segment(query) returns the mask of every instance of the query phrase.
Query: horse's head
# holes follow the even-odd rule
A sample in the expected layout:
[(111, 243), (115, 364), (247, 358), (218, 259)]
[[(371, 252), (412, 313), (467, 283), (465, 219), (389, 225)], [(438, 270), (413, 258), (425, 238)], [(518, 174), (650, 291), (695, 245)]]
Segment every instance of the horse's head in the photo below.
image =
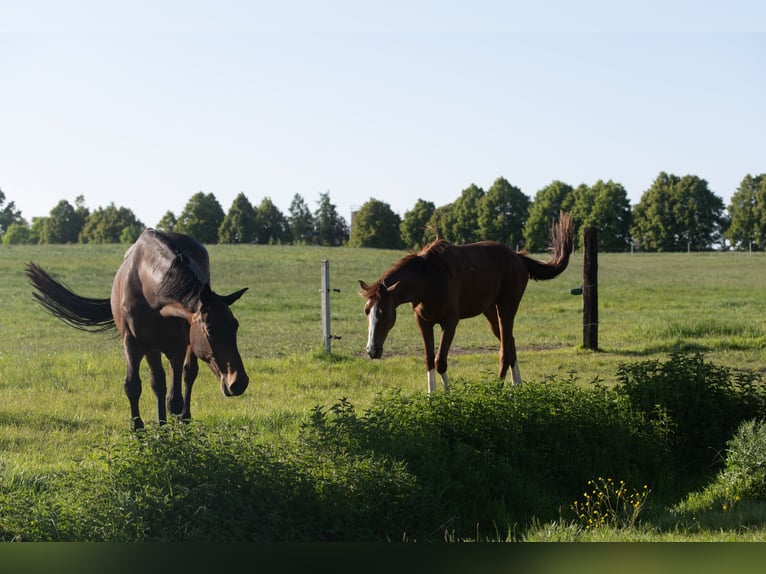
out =
[(215, 375), (221, 382), (221, 389), (224, 395), (233, 396), (242, 394), (250, 383), (237, 347), (237, 332), (239, 324), (228, 306), (240, 298), (247, 288), (235, 292), (229, 295), (221, 296), (215, 293), (206, 285), (202, 294), (199, 308), (192, 318), (190, 330), (190, 343), (192, 352), (209, 366)]
[(376, 359), (382, 357), (383, 345), (388, 333), (394, 325), (396, 318), (396, 309), (397, 305), (392, 294), (398, 282), (388, 288), (381, 280), (371, 286), (360, 280), (359, 284), (363, 290), (361, 294), (366, 300), (364, 311), (368, 319), (368, 339), (366, 351), (371, 358)]

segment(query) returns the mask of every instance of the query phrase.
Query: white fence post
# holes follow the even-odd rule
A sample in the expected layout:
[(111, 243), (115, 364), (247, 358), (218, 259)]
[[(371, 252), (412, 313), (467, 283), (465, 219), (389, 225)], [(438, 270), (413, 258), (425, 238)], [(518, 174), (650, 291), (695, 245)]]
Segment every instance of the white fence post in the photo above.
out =
[(322, 260), (321, 265), (321, 290), (322, 312), (322, 332), (324, 343), (325, 353), (331, 353), (331, 342), (332, 336), (330, 326), (330, 283), (329, 260)]

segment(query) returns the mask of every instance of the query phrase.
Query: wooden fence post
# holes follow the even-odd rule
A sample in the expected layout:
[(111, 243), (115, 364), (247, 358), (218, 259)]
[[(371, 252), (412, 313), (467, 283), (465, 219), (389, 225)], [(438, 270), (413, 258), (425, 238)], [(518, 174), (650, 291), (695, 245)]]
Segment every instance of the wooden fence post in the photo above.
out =
[(598, 280), (598, 244), (597, 229), (592, 227), (583, 228), (584, 253), (583, 276), (583, 347), (587, 349), (598, 350), (598, 292), (597, 288)]

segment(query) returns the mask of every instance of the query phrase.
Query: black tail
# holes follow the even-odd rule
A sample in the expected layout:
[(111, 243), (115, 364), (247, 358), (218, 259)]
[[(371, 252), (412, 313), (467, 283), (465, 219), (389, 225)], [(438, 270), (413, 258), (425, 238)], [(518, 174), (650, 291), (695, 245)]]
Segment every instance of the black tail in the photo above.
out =
[(556, 277), (566, 269), (573, 246), (573, 223), (571, 214), (561, 212), (559, 219), (551, 228), (551, 244), (550, 249), (553, 253), (553, 259), (548, 262), (542, 262), (532, 258), (523, 253), (518, 253), (528, 270), (531, 278), (535, 280), (547, 280)]
[(30, 262), (26, 268), (26, 275), (32, 285), (37, 291), (32, 294), (42, 306), (52, 314), (71, 326), (78, 329), (91, 332), (102, 332), (109, 331), (115, 328), (114, 320), (112, 315), (110, 299), (85, 298), (74, 293), (36, 264)]

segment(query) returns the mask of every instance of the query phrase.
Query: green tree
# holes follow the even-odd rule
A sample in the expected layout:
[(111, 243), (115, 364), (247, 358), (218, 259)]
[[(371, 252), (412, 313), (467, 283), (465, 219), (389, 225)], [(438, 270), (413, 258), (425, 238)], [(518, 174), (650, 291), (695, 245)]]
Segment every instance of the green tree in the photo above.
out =
[(436, 208), (433, 212), (427, 226), (436, 236), (453, 242), (451, 231), (455, 226), (454, 203), (449, 203)]
[(389, 204), (375, 199), (370, 198), (356, 213), (350, 235), (349, 245), (353, 247), (369, 247), (389, 249), (400, 249), (402, 245), (400, 231), (401, 219), (399, 215), (393, 211)]
[(5, 245), (13, 245), (26, 244), (30, 243), (32, 238), (30, 230), (26, 223), (20, 223), (16, 222), (8, 226), (2, 236), (2, 243)]
[(523, 233), (530, 205), (530, 200), (520, 189), (511, 185), (505, 178), (499, 177), (486, 192), (478, 207), (478, 214), (479, 234), (482, 239), (499, 241), (514, 248), (523, 244)]
[(449, 232), (451, 241), (462, 244), (474, 242), (482, 239), (479, 224), (479, 208), (484, 198), (485, 192), (479, 187), (472, 183), (468, 188), (464, 189), (460, 196), (454, 203), (453, 213), (454, 219), (452, 228)]
[(313, 242), (314, 226), (314, 217), (304, 199), (300, 194), (295, 194), (292, 200), (289, 208), (288, 223), (291, 237), (293, 242), (300, 244), (308, 244)]
[[(610, 181), (606, 182), (599, 180), (593, 186), (579, 185), (566, 199), (561, 206), (563, 210), (572, 212), (576, 230), (586, 227), (595, 227), (598, 231), (598, 237), (599, 249), (606, 251), (626, 251), (630, 245), (631, 207), (625, 188), (621, 184)], [(582, 243), (582, 233), (575, 233), (575, 245), (580, 247)]]
[(172, 211), (167, 211), (162, 217), (159, 221), (156, 226), (157, 229), (162, 231), (171, 232), (175, 231), (175, 228), (177, 224), (177, 219), (175, 215)]
[(85, 243), (131, 243), (135, 241), (143, 230), (144, 226), (130, 209), (123, 207), (117, 207), (112, 203), (105, 208), (99, 208), (92, 212), (87, 219), (80, 234), (80, 242)]
[(418, 199), (412, 209), (405, 213), (400, 225), (400, 233), (402, 241), (405, 247), (412, 249), (418, 249), (429, 243), (429, 236), (433, 236), (433, 230), (428, 228), (429, 222), (436, 208), (433, 202)]
[(329, 192), (320, 193), (320, 198), (318, 202), (318, 207), (314, 216), (317, 234), (317, 240), (318, 244), (328, 246), (341, 246), (348, 238), (349, 233), (347, 222), (337, 212), (337, 208), (331, 201)]
[(711, 192), (706, 181), (696, 176), (688, 175), (681, 177), (661, 172), (633, 210), (633, 223), (631, 233), (644, 249), (658, 251), (709, 250), (722, 239), (725, 223), (723, 200)]
[(569, 185), (560, 181), (553, 181), (552, 183), (538, 191), (530, 208), (524, 231), (525, 247), (529, 252), (538, 252), (547, 249), (550, 242), (550, 229), (553, 222), (558, 220), (560, 211), (565, 210), (567, 199), (574, 189)]
[(203, 243), (213, 244), (217, 242), (218, 236), (218, 230), (225, 216), (223, 208), (212, 193), (206, 194), (200, 191), (193, 195), (189, 200), (178, 218), (175, 231), (191, 236)]
[(728, 211), (730, 223), (725, 235), (735, 249), (750, 249), (763, 250), (766, 245), (766, 173), (754, 177), (748, 174), (741, 182), (736, 192), (732, 195)]
[(76, 205), (72, 206), (67, 200), (61, 200), (50, 212), (41, 231), (40, 239), (42, 243), (54, 244), (77, 243), (81, 232), (90, 214), (89, 210), (84, 205), (84, 197), (79, 195), (76, 199)]
[(15, 208), (15, 203), (11, 201), (6, 204), (6, 197), (0, 188), (0, 236), (4, 235), (4, 234), (11, 225), (19, 223), (23, 223), (23, 219), (19, 210)]
[(218, 231), (218, 241), (221, 243), (253, 243), (256, 238), (257, 223), (256, 212), (253, 206), (244, 193), (239, 193), (233, 202), (228, 212), (225, 216)]
[(256, 241), (260, 244), (281, 244), (289, 242), (290, 237), (289, 226), (287, 219), (272, 201), (270, 198), (266, 197), (261, 202), (255, 211), (256, 217)]

